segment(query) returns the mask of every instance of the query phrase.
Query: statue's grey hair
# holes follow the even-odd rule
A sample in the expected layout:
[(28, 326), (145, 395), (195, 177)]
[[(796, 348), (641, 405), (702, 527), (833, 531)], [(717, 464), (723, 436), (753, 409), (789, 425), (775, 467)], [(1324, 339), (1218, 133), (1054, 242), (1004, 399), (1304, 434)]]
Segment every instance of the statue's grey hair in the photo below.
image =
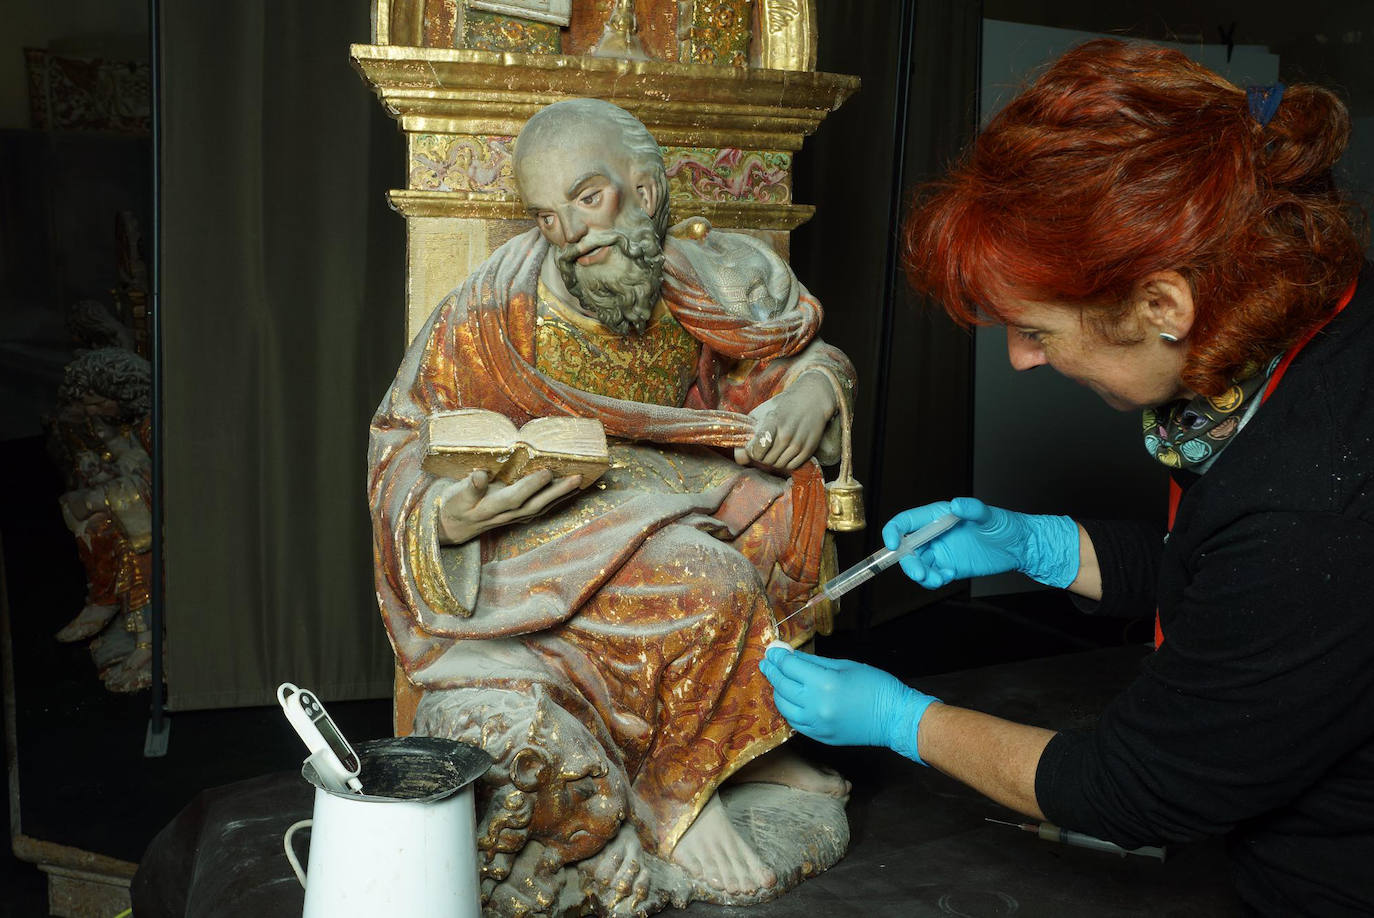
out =
[(607, 101), (591, 98), (575, 98), (554, 103), (535, 113), (527, 122), (515, 142), (514, 168), (518, 184), (523, 159), (529, 153), (546, 143), (566, 142), (570, 132), (604, 130), (603, 125), (614, 127), (625, 150), (630, 168), (647, 173), (657, 192), (658, 205), (651, 217), (660, 240), (667, 232), (669, 216), (669, 197), (666, 170), (660, 146), (642, 122), (627, 111)]
[(148, 361), (136, 353), (122, 348), (108, 347), (84, 352), (65, 367), (64, 380), (59, 388), (58, 397), (63, 402), (77, 402), (88, 392), (112, 399), (118, 404), (122, 420), (129, 421), (138, 419), (151, 410), (151, 367)]

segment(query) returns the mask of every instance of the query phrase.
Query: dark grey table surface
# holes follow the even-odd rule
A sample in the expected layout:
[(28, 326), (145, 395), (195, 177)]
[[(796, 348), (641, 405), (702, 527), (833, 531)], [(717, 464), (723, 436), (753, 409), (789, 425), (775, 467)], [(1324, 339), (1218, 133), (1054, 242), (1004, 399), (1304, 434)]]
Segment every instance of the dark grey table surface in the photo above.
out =
[[(809, 744), (804, 751), (842, 771), (855, 785), (848, 809), (852, 838), (848, 855), (833, 868), (775, 900), (744, 910), (697, 904), (680, 913), (695, 918), (794, 916), (888, 918), (1019, 916), (1163, 916), (1209, 918), (1242, 913), (1231, 889), (1230, 869), (1218, 841), (1174, 847), (1165, 862), (1134, 856), (1125, 858), (1041, 841), (1028, 833), (986, 822), (985, 817), (1021, 821), (1014, 814), (938, 773), (880, 749), (832, 749)], [(202, 792), (150, 845), (133, 884), (133, 911), (140, 918), (297, 918), (304, 896), (282, 853), (281, 836), (289, 824), (310, 815), (313, 791), (296, 772), (282, 772)], [(1132, 678), (1145, 648), (1127, 646), (957, 672), (919, 680), (919, 686), (949, 702), (1060, 730), (1090, 725), (1100, 708)]]

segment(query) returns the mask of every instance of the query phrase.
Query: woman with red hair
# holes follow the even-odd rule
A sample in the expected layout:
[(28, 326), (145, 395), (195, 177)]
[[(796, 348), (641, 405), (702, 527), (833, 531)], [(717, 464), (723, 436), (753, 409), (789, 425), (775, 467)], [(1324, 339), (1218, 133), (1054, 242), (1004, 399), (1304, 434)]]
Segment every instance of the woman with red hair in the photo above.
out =
[(1019, 371), (1044, 364), (1091, 388), (1114, 408), (1142, 411), (1145, 446), (1173, 477), (1169, 533), (1137, 524), (1021, 514), (962, 498), (905, 511), (883, 529), (886, 544), (950, 511), (961, 523), (901, 562), (910, 579), (933, 590), (955, 579), (1015, 570), (1073, 593), (1098, 614), (1156, 612), (1156, 647), (1136, 680), (1086, 733), (1058, 734), (941, 703), (872, 667), (771, 648), (764, 664), (780, 712), (800, 731), (829, 743), (885, 745), (952, 775), (1015, 810), (1131, 847), (1226, 835), (1241, 898), (1251, 910), (1274, 915), (1374, 913), (1374, 543), (1374, 328), (1374, 275), (1363, 265), (1361, 221), (1335, 188), (1331, 171), (1349, 139), (1349, 116), (1334, 95), (1316, 86), (1238, 88), (1174, 51), (1102, 39), (1069, 51), (991, 121), (950, 175), (929, 189), (906, 225), (909, 279), (963, 324), (997, 322), (1008, 327), (1008, 358)]

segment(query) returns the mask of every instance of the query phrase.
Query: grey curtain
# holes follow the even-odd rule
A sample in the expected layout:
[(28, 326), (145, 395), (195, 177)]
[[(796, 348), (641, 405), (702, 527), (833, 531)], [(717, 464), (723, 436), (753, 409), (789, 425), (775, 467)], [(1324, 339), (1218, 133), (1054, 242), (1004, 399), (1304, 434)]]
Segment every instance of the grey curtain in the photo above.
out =
[(367, 0), (245, 0), (216, 4), (164, 1), (163, 274), (166, 629), (169, 703), (173, 710), (272, 703), (275, 686), (284, 679), (314, 688), (328, 700), (386, 696), (391, 690), (392, 655), (375, 606), (364, 481), (367, 423), (401, 356), (404, 222), (384, 206), (384, 190), (397, 184), (404, 160), (401, 135), (348, 62), (348, 44), (369, 39)]
[[(855, 419), (855, 472), (865, 488), (869, 530), (836, 538), (843, 566), (878, 548), (881, 525), (899, 510), (970, 491), (972, 392), (972, 339), (929, 304), (916, 302), (901, 272), (893, 270), (904, 206), (916, 185), (937, 177), (976, 131), (981, 4), (964, 0), (902, 0), (885, 4), (861, 0), (820, 0), (819, 11), (819, 69), (860, 75), (863, 88), (825, 122), (796, 158), (796, 199), (817, 206), (816, 217), (793, 235), (792, 262), (800, 278), (819, 297), (827, 312), (821, 335), (851, 356), (859, 375)], [(846, 599), (838, 627), (876, 625), (935, 598), (896, 576), (875, 579), (857, 599)]]

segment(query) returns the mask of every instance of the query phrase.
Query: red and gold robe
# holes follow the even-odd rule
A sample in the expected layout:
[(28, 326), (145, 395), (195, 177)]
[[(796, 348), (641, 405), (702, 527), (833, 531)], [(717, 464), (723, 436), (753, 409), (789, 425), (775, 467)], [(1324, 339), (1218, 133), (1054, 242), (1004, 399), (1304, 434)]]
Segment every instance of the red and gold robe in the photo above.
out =
[[(790, 735), (757, 668), (765, 647), (778, 633), (776, 622), (807, 599), (819, 580), (827, 507), (820, 468), (811, 461), (787, 479), (733, 463), (731, 450), (748, 442), (755, 428), (747, 413), (810, 367), (826, 366), (849, 386), (853, 370), (844, 355), (817, 339), (822, 310), (782, 262), (751, 238), (713, 231), (705, 240), (667, 238), (662, 298), (674, 323), (697, 341), (680, 404), (648, 404), (569, 384), (578, 377), (539, 353), (538, 279), (549, 245), (534, 230), (504, 245), (438, 307), (412, 345), (372, 424), (369, 470), (378, 599), (397, 658), (409, 681), (427, 691), (472, 686), (525, 688), (537, 681), (590, 731), (627, 775), (635, 798), (631, 817), (649, 849), (667, 855), (725, 776)], [(420, 468), (419, 427), (427, 414), (475, 406), (504, 414), (518, 426), (538, 416), (570, 415), (600, 419), (611, 443), (612, 467), (596, 486), (583, 490), (536, 520), (492, 530), (462, 547), (437, 543), (435, 480)], [(794, 644), (807, 640), (818, 622), (793, 619), (782, 636)]]

